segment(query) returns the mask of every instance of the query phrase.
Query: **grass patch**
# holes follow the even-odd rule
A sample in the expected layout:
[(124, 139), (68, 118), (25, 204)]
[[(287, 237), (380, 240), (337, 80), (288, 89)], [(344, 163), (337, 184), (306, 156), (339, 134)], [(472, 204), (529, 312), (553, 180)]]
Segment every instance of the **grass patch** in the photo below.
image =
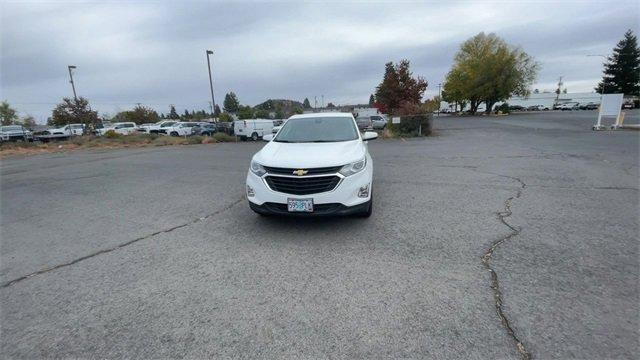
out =
[(225, 133), (218, 132), (213, 135), (213, 139), (217, 142), (235, 142), (236, 140), (237, 139), (233, 136), (229, 135)]
[(37, 142), (9, 142), (0, 144), (0, 156), (19, 155), (28, 155), (44, 153), (65, 151), (86, 148), (118, 148), (135, 147), (158, 146), (193, 145), (198, 144), (210, 144), (225, 141), (229, 141), (228, 138), (235, 139), (223, 133), (222, 140), (217, 140), (216, 136), (212, 137), (195, 136), (185, 137), (179, 137), (165, 136), (154, 134), (138, 134), (124, 135), (107, 132), (108, 136), (107, 135), (100, 137), (90, 135), (84, 136), (77, 136), (65, 141), (58, 141), (45, 143)]

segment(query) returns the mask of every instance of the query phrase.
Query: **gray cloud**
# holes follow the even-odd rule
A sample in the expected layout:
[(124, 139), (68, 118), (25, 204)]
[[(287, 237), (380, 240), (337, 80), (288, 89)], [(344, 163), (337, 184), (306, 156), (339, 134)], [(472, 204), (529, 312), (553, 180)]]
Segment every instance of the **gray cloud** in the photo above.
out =
[(570, 91), (591, 91), (601, 74), (601, 59), (585, 57), (592, 53), (609, 53), (628, 28), (638, 30), (639, 8), (637, 2), (606, 2), (442, 3), (272, 3), (142, 2), (70, 3), (2, 2), (0, 6), (1, 35), (0, 72), (1, 98), (9, 101), (24, 114), (29, 113), (44, 121), (55, 104), (71, 93), (66, 68), (69, 64), (78, 65), (76, 77), (78, 93), (89, 98), (94, 108), (103, 113), (112, 113), (142, 103), (166, 113), (169, 104), (176, 104), (179, 110), (208, 108), (209, 95), (205, 49), (215, 50), (213, 60), (216, 101), (220, 102), (226, 92), (234, 90), (245, 104), (255, 104), (269, 98), (290, 98), (300, 100), (324, 94), (325, 102), (344, 103), (366, 102), (381, 78), (385, 61), (411, 60), (414, 74), (424, 76), (429, 82), (428, 96), (437, 93), (437, 84), (442, 81), (461, 42), (481, 31), (496, 33), (512, 44), (521, 46), (541, 63), (542, 67), (536, 88), (552, 87), (558, 76), (563, 75)]

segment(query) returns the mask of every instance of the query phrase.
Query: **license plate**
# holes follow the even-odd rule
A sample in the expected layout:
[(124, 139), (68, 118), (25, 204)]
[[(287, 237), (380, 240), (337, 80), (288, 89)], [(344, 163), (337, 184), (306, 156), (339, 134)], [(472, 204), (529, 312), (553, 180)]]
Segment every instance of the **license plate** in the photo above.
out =
[(313, 199), (295, 199), (289, 198), (287, 199), (288, 211), (291, 212), (313, 212)]

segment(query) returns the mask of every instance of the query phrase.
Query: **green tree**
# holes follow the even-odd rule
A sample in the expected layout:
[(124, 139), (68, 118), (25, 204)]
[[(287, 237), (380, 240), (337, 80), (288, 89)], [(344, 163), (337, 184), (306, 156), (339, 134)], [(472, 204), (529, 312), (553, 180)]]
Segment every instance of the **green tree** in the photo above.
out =
[(254, 117), (254, 113), (253, 109), (249, 106), (244, 106), (240, 105), (237, 113), (238, 119), (244, 120), (247, 119), (251, 119)]
[(372, 107), (374, 106), (375, 102), (375, 98), (373, 94), (371, 94), (369, 100), (369, 106)]
[(122, 122), (134, 122), (137, 124), (154, 123), (160, 120), (160, 117), (155, 110), (145, 107), (141, 105), (137, 105), (133, 110), (125, 111), (120, 112), (114, 116), (114, 120)]
[(174, 105), (171, 105), (170, 108), (170, 112), (168, 116), (169, 119), (176, 120), (180, 118), (180, 117), (177, 113)]
[(221, 113), (221, 109), (220, 109), (219, 105), (216, 104), (214, 108), (214, 111), (213, 116), (215, 117), (219, 117)]
[(234, 113), (238, 112), (240, 109), (240, 104), (238, 99), (235, 93), (234, 92), (230, 92), (225, 95), (224, 103), (223, 101), (223, 107), (225, 112)]
[(219, 115), (218, 120), (221, 122), (231, 122), (233, 121), (233, 117), (228, 113), (224, 112)]
[(598, 92), (611, 93), (622, 93), (626, 95), (640, 95), (640, 50), (638, 47), (637, 39), (631, 30), (628, 30), (622, 39), (613, 50), (613, 54), (608, 57), (607, 61), (604, 65), (604, 72), (603, 79), (595, 90)]
[(403, 60), (399, 63), (394, 65), (391, 61), (385, 64), (385, 73), (382, 81), (376, 88), (375, 98), (381, 106), (381, 110), (386, 113), (391, 114), (401, 106), (405, 102), (412, 104), (416, 104), (420, 103), (422, 96), (428, 85), (426, 80), (421, 77), (414, 78), (410, 70), (410, 62), (407, 60)]
[(7, 101), (3, 101), (0, 105), (0, 115), (1, 125), (10, 125), (14, 124), (17, 120), (18, 118), (17, 111), (11, 107)]
[(37, 124), (34, 117), (30, 115), (26, 115), (21, 121), (22, 125), (26, 128), (30, 129), (34, 129)]
[(264, 119), (268, 119), (270, 118), (269, 113), (267, 110), (263, 110), (261, 109), (254, 112), (254, 118)]
[(90, 108), (88, 100), (82, 97), (80, 97), (76, 100), (68, 98), (63, 98), (63, 102), (59, 104), (53, 109), (50, 124), (54, 126), (62, 126), (73, 123), (81, 124), (85, 124), (85, 131), (87, 131), (95, 126), (99, 121), (98, 114)]
[(283, 111), (281, 110), (276, 110), (275, 114), (275, 118), (278, 119), (284, 119), (285, 117), (285, 115)]
[(529, 94), (530, 87), (536, 77), (539, 66), (533, 59), (520, 48), (511, 46), (494, 34), (488, 34), (481, 33), (464, 42), (454, 58), (454, 64), (446, 79), (444, 93), (448, 99), (460, 102), (469, 101), (472, 113), (476, 112), (478, 107), (483, 101), (486, 105), (486, 111), (490, 112), (496, 102), (502, 101), (514, 95), (525, 96)]
[(303, 102), (303, 108), (306, 109), (310, 109), (311, 107), (310, 103), (308, 99), (309, 98), (305, 98)]
[(327, 108), (332, 109), (336, 107), (332, 102), (330, 102), (327, 104)]

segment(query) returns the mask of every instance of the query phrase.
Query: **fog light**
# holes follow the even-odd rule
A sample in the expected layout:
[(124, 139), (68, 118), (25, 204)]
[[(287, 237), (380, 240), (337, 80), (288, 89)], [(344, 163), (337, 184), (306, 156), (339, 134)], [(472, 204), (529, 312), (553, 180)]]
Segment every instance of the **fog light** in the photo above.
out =
[(254, 189), (248, 185), (246, 186), (247, 190), (247, 196), (250, 197), (254, 197), (255, 195)]
[(365, 198), (369, 196), (369, 185), (365, 185), (367, 186), (360, 187), (358, 193), (358, 197)]

